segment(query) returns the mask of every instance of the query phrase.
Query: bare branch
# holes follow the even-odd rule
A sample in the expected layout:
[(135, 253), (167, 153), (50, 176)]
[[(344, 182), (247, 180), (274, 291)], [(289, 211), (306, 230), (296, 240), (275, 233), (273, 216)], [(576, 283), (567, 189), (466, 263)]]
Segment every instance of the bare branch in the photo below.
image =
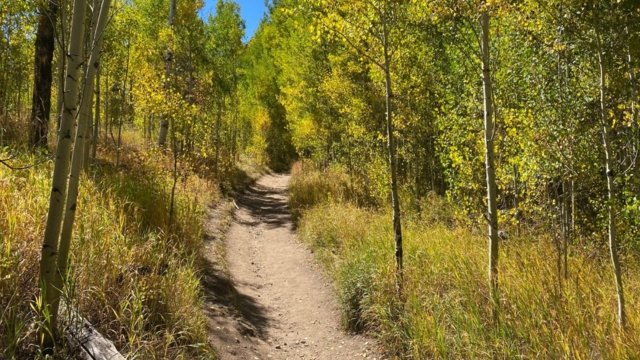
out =
[(351, 48), (352, 48), (362, 56), (366, 58), (381, 69), (384, 70), (384, 65), (374, 58), (365, 52), (346, 35), (334, 28), (330, 28), (330, 30), (344, 39)]
[(49, 161), (53, 159), (53, 155), (52, 155), (40, 160), (33, 164), (29, 165), (12, 166), (9, 162), (9, 161), (14, 159), (15, 157), (16, 156), (12, 156), (6, 159), (0, 159), (0, 164), (1, 164), (12, 170), (16, 171), (17, 170), (25, 170), (36, 167), (37, 166)]

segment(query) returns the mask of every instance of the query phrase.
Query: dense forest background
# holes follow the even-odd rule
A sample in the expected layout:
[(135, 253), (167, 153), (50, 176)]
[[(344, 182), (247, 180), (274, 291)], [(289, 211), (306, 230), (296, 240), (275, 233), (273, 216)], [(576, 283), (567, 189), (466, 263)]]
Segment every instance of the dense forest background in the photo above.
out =
[[(317, 248), (338, 283), (347, 328), (374, 331), (399, 357), (568, 357), (629, 358), (638, 357), (640, 214), (638, 87), (640, 44), (640, 7), (637, 1), (546, 1), (274, 0), (253, 38), (243, 44), (244, 25), (236, 2), (218, 0), (215, 16), (199, 17), (200, 0), (112, 0), (105, 29), (96, 32), (101, 1), (90, 2), (83, 14), (78, 60), (69, 54), (79, 0), (30, 0), (0, 2), (0, 144), (2, 209), (0, 277), (0, 343), (8, 357), (34, 353), (26, 344), (36, 342), (49, 301), (38, 297), (38, 262), (45, 227), (53, 164), (71, 153), (60, 155), (64, 125), (71, 132), (76, 117), (87, 121), (73, 148), (86, 172), (81, 179), (74, 244), (94, 243), (72, 252), (69, 286), (94, 323), (116, 335), (119, 348), (157, 358), (178, 356), (186, 345), (207, 343), (202, 319), (184, 314), (198, 308), (198, 246), (205, 203), (236, 190), (250, 166), (265, 165), (278, 172), (293, 169), (290, 203), (300, 227), (300, 237)], [(49, 79), (37, 73), (39, 31), (48, 24), (52, 35)], [(76, 97), (64, 91), (69, 61), (78, 61), (81, 78)], [(178, 282), (190, 289), (177, 305), (166, 305)], [(91, 51), (101, 44), (94, 80), (89, 77)], [(49, 81), (51, 106), (33, 94)], [(204, 345), (189, 348), (186, 356), (205, 356), (210, 350)], [(112, 222), (118, 229), (105, 244), (92, 241), (111, 231)], [(167, 265), (180, 269), (164, 277)], [(92, 275), (96, 265), (105, 279)], [(74, 111), (64, 122), (65, 108)], [(122, 277), (128, 271), (142, 276)]]

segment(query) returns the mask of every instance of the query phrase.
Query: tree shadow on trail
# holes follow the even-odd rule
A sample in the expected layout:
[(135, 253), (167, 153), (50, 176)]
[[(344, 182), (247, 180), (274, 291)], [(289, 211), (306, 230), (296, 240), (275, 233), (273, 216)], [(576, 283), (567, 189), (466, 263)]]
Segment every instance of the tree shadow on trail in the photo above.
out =
[[(286, 197), (286, 189), (278, 189), (258, 184), (254, 184), (236, 195), (235, 204), (238, 210), (232, 214), (224, 214), (223, 205), (210, 209), (210, 216), (204, 239), (205, 246), (210, 254), (202, 256), (203, 266), (201, 281), (205, 302), (205, 310), (212, 323), (235, 327), (242, 336), (257, 337), (266, 341), (267, 336), (266, 331), (270, 324), (271, 319), (267, 316), (268, 309), (261, 305), (257, 299), (238, 290), (237, 285), (246, 285), (234, 283), (221, 265), (223, 261), (222, 256), (224, 246), (223, 239), (230, 221), (250, 227), (262, 225), (269, 229), (278, 228), (294, 229)], [(213, 329), (209, 329), (227, 343), (233, 343), (235, 332)], [(244, 212), (250, 216), (241, 216), (238, 211)], [(225, 321), (225, 317), (232, 321)]]
[[(266, 316), (267, 309), (260, 305), (255, 298), (239, 291), (224, 267), (224, 235), (227, 231), (231, 221), (237, 221), (223, 203), (209, 209), (209, 215), (203, 241), (204, 245), (203, 252), (200, 258), (201, 263), (201, 288), (204, 296), (204, 309), (209, 321), (210, 334), (214, 334), (225, 344), (231, 344), (236, 340), (236, 335), (251, 337), (256, 337), (264, 340), (267, 336), (266, 330), (269, 326), (270, 319)], [(228, 327), (233, 327), (237, 331), (229, 331)]]
[(237, 200), (238, 206), (244, 208), (254, 219), (254, 221), (249, 222), (236, 218), (235, 220), (244, 225), (255, 226), (263, 222), (268, 229), (282, 227), (286, 227), (292, 230), (295, 230), (287, 200), (286, 193), (286, 188), (282, 189), (277, 189), (257, 184), (255, 184), (239, 196)]
[[(266, 330), (269, 325), (270, 320), (266, 315), (266, 309), (260, 305), (253, 297), (242, 293), (237, 290), (233, 282), (223, 270), (216, 269), (216, 266), (209, 260), (205, 259), (206, 263), (201, 278), (201, 283), (204, 294), (205, 305), (205, 312), (210, 319), (217, 317), (230, 317), (234, 319), (235, 327), (242, 336), (257, 337), (262, 339), (266, 339)], [(210, 331), (217, 331), (222, 339), (227, 336), (234, 337), (231, 333), (224, 334), (225, 329), (210, 329)], [(211, 236), (207, 235), (205, 241), (217, 241), (214, 239), (206, 239)], [(229, 343), (235, 339), (231, 338), (227, 340)]]

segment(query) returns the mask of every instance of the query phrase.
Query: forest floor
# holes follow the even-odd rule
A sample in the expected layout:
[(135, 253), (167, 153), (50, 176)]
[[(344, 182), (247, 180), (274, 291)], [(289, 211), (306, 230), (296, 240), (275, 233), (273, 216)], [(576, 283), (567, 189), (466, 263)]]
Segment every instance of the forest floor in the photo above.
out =
[(346, 334), (341, 329), (339, 312), (332, 282), (315, 261), (312, 252), (297, 240), (287, 201), (287, 186), (290, 178), (289, 174), (272, 174), (261, 177), (252, 187), (236, 198), (236, 202), (211, 209), (203, 255), (207, 269), (202, 281), (205, 292), (205, 309), (209, 317), (210, 341), (217, 350), (220, 359), (352, 359), (356, 358), (377, 359), (385, 358), (374, 340), (363, 336)]

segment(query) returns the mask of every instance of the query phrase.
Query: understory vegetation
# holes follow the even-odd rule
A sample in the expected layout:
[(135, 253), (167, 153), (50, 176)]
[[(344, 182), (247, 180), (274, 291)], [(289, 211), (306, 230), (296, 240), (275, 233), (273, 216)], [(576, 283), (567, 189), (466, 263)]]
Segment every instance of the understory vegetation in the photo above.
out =
[(347, 329), (371, 331), (382, 339), (390, 353), (407, 358), (640, 358), (638, 299), (640, 291), (640, 126), (637, 79), (640, 73), (640, 8), (635, 0), (467, 0), (266, 0), (264, 18), (246, 34), (239, 4), (233, 1), (173, 0), (0, 0), (0, 322), (0, 358), (43, 357), (42, 351), (68, 358), (57, 318), (60, 299), (77, 307), (126, 355), (133, 358), (213, 358), (200, 306), (198, 253), (202, 242), (205, 207), (251, 183), (254, 163), (281, 172), (294, 165), (290, 202), (303, 239), (312, 245), (336, 279)]
[[(310, 245), (335, 280), (345, 328), (352, 331), (366, 331), (380, 338), (387, 351), (402, 358), (428, 359), (433, 358), (574, 358), (631, 359), (640, 357), (640, 340), (633, 331), (624, 332), (617, 326), (615, 290), (606, 250), (594, 248), (579, 239), (570, 245), (567, 276), (557, 268), (558, 251), (553, 239), (545, 233), (523, 229), (520, 236), (512, 235), (502, 241), (500, 294), (498, 321), (494, 321), (486, 276), (487, 240), (483, 230), (456, 215), (453, 206), (437, 196), (427, 196), (420, 210), (405, 213), (405, 267), (401, 297), (396, 291), (394, 277), (391, 214), (383, 209), (357, 206), (350, 200), (348, 176), (336, 168), (320, 169), (305, 163), (294, 168), (290, 189), (292, 207), (303, 214), (299, 221), (299, 238)], [(629, 304), (637, 304), (640, 299), (640, 269), (636, 257), (625, 257), (626, 269), (624, 279)], [(628, 308), (629, 330), (640, 326), (640, 309), (633, 305)]]
[[(78, 213), (78, 228), (74, 235), (70, 283), (66, 285), (63, 297), (75, 307), (128, 358), (155, 359), (215, 359), (215, 353), (208, 343), (208, 331), (201, 304), (199, 251), (202, 243), (205, 206), (216, 203), (221, 195), (210, 181), (185, 168), (181, 169), (175, 193), (174, 213), (169, 220), (173, 174), (167, 157), (158, 156), (158, 149), (149, 149), (129, 143), (120, 167), (116, 168), (114, 150), (105, 148), (95, 167), (83, 177)], [(51, 179), (52, 163), (48, 161), (25, 170), (14, 170), (0, 166), (0, 213), (7, 214), (0, 219), (0, 235), (3, 239), (0, 261), (0, 359), (26, 359), (40, 356), (37, 337), (43, 325), (38, 314), (43, 310), (41, 296), (38, 290), (38, 266)], [(5, 149), (0, 156), (14, 166), (39, 163), (44, 155), (9, 154)], [(69, 349), (58, 349), (59, 358), (67, 358)]]
[[(209, 342), (201, 282), (204, 265), (200, 255), (207, 207), (247, 186), (261, 172), (263, 147), (247, 151), (254, 130), (246, 116), (239, 116), (238, 87), (238, 63), (244, 48), (244, 23), (235, 2), (217, 1), (211, 16), (198, 15), (204, 5), (202, 1), (31, 0), (0, 3), (0, 215), (0, 359), (54, 358), (65, 359), (75, 356), (65, 340), (64, 312), (57, 312), (57, 303), (77, 309), (128, 359), (211, 359), (217, 357)], [(63, 250), (70, 243), (70, 256)]]

